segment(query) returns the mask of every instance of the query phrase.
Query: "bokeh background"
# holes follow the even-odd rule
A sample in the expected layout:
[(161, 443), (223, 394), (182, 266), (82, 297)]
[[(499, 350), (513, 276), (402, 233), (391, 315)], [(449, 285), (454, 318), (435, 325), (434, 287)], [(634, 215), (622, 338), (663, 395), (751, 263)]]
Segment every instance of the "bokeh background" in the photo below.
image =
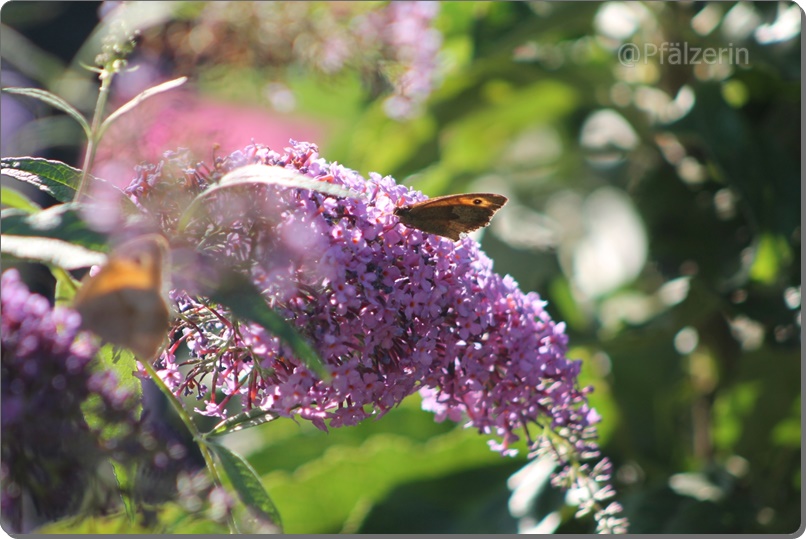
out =
[[(794, 533), (801, 524), (801, 186), (800, 182), (801, 10), (793, 3), (678, 2), (488, 3), (149, 2), (129, 5), (129, 22), (143, 33), (131, 62), (139, 68), (116, 79), (111, 102), (118, 106), (151, 85), (185, 74), (191, 81), (181, 89), (154, 98), (124, 118), (102, 141), (94, 174), (126, 185), (138, 163), (184, 147), (205, 163), (255, 141), (281, 150), (292, 139), (318, 143), (323, 157), (362, 172), (387, 174), (432, 196), (471, 191), (504, 193), (511, 200), (479, 238), (499, 273), (511, 273), (524, 289), (540, 292), (554, 318), (567, 322), (572, 357), (583, 359), (583, 383), (596, 387), (591, 399), (601, 415), (601, 449), (616, 465), (615, 485), (635, 533)], [(450, 423), (436, 424), (414, 396), (383, 419), (325, 433), (286, 420), (232, 435), (228, 441), (259, 471), (289, 533), (590, 531), (547, 483), (545, 471), (521, 456), (506, 460), (488, 449), (483, 436)], [(100, 47), (99, 20), (118, 6), (113, 2), (11, 2), (2, 7), (2, 86), (37, 86), (59, 94), (88, 115), (94, 107), (98, 82), (80, 63), (91, 64)], [(28, 98), (2, 94), (2, 156), (36, 155), (80, 165), (84, 148), (79, 127), (66, 116)], [(732, 51), (716, 63), (684, 61), (680, 56), (685, 48)], [(25, 277), (40, 292), (53, 286), (32, 270)], [(625, 43), (636, 44), (631, 56), (619, 55)]]

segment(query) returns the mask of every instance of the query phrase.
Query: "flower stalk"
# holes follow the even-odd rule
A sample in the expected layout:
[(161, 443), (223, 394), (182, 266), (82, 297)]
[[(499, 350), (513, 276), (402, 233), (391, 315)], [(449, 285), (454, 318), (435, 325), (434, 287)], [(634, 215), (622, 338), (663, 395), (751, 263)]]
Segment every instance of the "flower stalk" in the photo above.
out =
[[(202, 455), (215, 487), (223, 488), (223, 484), (220, 476), (218, 473), (212, 454), (206, 444), (206, 437), (198, 429), (179, 399), (167, 386), (148, 360), (139, 363), (164, 395), (187, 428), (192, 435), (193, 440), (197, 442)], [(239, 533), (236, 523), (230, 511), (227, 511), (227, 520), (231, 533)]]

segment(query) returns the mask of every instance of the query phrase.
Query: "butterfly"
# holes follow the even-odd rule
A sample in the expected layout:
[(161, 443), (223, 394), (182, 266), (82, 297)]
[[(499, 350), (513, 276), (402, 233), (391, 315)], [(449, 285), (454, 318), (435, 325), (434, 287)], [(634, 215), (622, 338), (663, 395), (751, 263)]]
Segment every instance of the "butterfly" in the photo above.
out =
[(153, 359), (166, 337), (170, 319), (170, 313), (163, 291), (163, 262), (167, 254), (167, 242), (159, 235), (146, 235), (124, 243), (114, 249), (107, 262), (97, 273), (84, 279), (74, 298), (73, 306), (82, 317), (82, 327), (95, 333), (105, 341), (124, 346), (132, 350), (139, 359)]
[(442, 196), (430, 199), (410, 205), (395, 208), (394, 213), (404, 225), (426, 232), (444, 236), (455, 241), (459, 240), (462, 233), (467, 233), (488, 225), (496, 212), (505, 205), (508, 199), (501, 195), (489, 193), (471, 193)]

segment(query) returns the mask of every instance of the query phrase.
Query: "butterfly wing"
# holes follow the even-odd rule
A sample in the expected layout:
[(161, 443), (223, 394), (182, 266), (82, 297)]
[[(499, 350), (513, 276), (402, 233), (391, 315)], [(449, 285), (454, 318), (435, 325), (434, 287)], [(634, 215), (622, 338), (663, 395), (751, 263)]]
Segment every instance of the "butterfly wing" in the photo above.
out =
[(403, 224), (426, 232), (441, 235), (456, 241), (460, 238), (462, 233), (466, 233), (488, 225), (493, 215), (507, 202), (507, 198), (501, 195), (489, 193), (469, 193), (471, 194), (451, 195), (433, 198), (410, 206), (406, 206), (396, 209), (395, 213)]
[(82, 327), (96, 333), (105, 341), (128, 347), (140, 358), (150, 359), (161, 345), (169, 325), (170, 312), (161, 292), (163, 249), (159, 242), (148, 239), (139, 243), (131, 242), (118, 249), (96, 275), (86, 278), (74, 298), (74, 306), (82, 317)]
[(423, 207), (405, 207), (396, 209), (395, 213), (404, 225), (429, 233), (436, 234), (448, 237), (455, 241), (459, 239), (460, 232), (457, 230), (461, 227), (458, 222), (460, 216), (452, 211), (451, 207), (445, 206), (427, 206)]

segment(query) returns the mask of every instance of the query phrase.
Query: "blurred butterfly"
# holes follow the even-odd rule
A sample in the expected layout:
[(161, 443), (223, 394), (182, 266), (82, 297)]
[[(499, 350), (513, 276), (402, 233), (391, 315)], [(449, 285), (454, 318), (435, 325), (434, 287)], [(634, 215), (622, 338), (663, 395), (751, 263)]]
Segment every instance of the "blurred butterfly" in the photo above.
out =
[(82, 327), (95, 333), (105, 341), (130, 348), (140, 360), (152, 359), (163, 344), (169, 325), (170, 315), (163, 289), (163, 267), (169, 250), (165, 239), (157, 235), (145, 235), (124, 243), (114, 249), (107, 262), (96, 274), (85, 278), (74, 299), (74, 306), (82, 317)]

